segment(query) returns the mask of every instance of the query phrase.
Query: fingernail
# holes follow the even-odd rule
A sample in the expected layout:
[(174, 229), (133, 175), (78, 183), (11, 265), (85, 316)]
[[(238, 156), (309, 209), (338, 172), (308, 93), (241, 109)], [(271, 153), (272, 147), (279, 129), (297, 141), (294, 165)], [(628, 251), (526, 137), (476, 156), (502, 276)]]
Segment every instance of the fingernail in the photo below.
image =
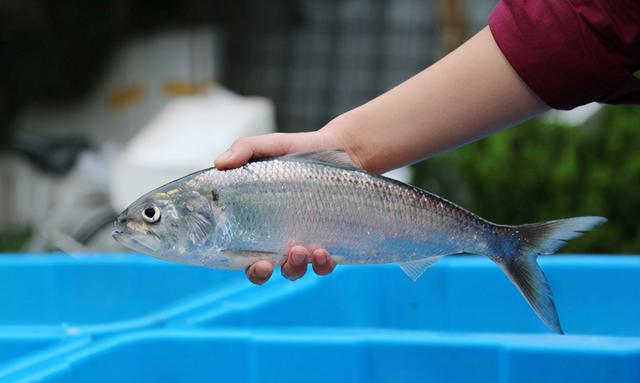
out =
[(216, 162), (225, 162), (231, 159), (232, 158), (234, 153), (232, 151), (228, 150), (227, 150), (219, 156), (218, 157), (215, 161)]
[(258, 269), (256, 269), (255, 272), (255, 276), (261, 280), (263, 280), (267, 278), (268, 276), (268, 272), (264, 270)]
[(327, 256), (323, 254), (316, 256), (316, 262), (317, 264), (322, 266), (326, 264), (327, 262)]
[(296, 252), (291, 255), (291, 260), (294, 265), (301, 265), (306, 262), (306, 258), (305, 254), (299, 253)]

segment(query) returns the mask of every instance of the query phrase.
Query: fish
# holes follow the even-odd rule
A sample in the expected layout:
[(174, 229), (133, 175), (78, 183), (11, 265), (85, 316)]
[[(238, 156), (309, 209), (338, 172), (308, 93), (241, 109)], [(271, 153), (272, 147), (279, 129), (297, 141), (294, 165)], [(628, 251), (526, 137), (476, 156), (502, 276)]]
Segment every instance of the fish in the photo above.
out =
[(606, 218), (595, 216), (577, 217), (523, 225), (504, 225), (491, 222), (441, 197), (421, 189), (365, 170), (354, 165), (343, 150), (299, 153), (253, 160), (241, 167), (229, 170), (207, 169), (188, 175), (149, 192), (134, 202), (117, 217), (113, 237), (122, 244), (136, 251), (165, 260), (222, 269), (242, 269), (259, 260), (269, 261), (275, 266), (283, 265), (290, 244), (320, 244), (330, 253), (337, 264), (363, 265), (368, 264), (397, 263), (410, 279), (415, 281), (442, 257), (455, 254), (474, 254), (486, 256), (498, 265), (517, 288), (537, 315), (548, 328), (559, 334), (563, 332), (548, 281), (536, 260), (539, 255), (553, 254), (570, 240), (605, 222)]

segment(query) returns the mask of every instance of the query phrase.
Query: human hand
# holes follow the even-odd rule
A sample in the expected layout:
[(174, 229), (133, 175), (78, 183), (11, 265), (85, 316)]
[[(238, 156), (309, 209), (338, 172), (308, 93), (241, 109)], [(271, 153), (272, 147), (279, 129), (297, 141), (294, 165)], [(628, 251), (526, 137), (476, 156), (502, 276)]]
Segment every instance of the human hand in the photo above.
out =
[[(329, 253), (323, 248), (319, 247), (314, 249), (298, 245), (291, 248), (287, 256), (287, 260), (282, 264), (281, 269), (283, 276), (290, 280), (294, 281), (300, 278), (306, 273), (308, 263), (312, 263), (313, 271), (319, 275), (326, 275), (332, 272), (336, 265)], [(245, 270), (247, 276), (251, 282), (260, 285), (264, 283), (271, 277), (274, 267), (269, 261), (262, 260), (254, 263)]]
[[(337, 135), (326, 131), (320, 131), (301, 133), (278, 133), (241, 138), (235, 141), (230, 148), (216, 159), (215, 164), (216, 168), (224, 170), (242, 166), (252, 158), (285, 155), (290, 153), (336, 149), (348, 149)], [(297, 280), (306, 273), (308, 263), (311, 263), (316, 274), (325, 275), (332, 272), (336, 264), (327, 251), (319, 246), (307, 247), (296, 245), (289, 249), (286, 261), (281, 265), (282, 275), (291, 280)], [(271, 276), (275, 266), (267, 261), (262, 260), (254, 263), (245, 270), (248, 277), (253, 283), (260, 285), (266, 282)]]

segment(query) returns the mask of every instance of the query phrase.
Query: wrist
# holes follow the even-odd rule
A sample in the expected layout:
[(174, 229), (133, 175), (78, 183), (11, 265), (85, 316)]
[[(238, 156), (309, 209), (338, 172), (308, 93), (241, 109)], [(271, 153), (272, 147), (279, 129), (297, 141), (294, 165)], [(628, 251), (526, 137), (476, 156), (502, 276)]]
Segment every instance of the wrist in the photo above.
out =
[(363, 159), (371, 157), (366, 153), (367, 147), (359, 133), (362, 131), (361, 127), (365, 126), (364, 119), (358, 109), (354, 109), (338, 116), (333, 119), (317, 132), (323, 136), (328, 147), (344, 150), (349, 156), (355, 165), (364, 169), (371, 170), (368, 163)]

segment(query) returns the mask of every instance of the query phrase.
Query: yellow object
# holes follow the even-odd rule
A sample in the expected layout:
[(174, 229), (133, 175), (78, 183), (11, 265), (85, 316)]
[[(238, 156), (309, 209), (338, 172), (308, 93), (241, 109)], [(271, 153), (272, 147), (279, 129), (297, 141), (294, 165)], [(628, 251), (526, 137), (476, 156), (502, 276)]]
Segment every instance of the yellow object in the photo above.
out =
[(143, 98), (144, 94), (144, 91), (142, 87), (139, 83), (135, 83), (121, 90), (115, 91), (108, 94), (106, 102), (109, 107), (114, 110), (120, 109), (136, 102)]
[(184, 81), (165, 81), (163, 85), (163, 89), (165, 94), (169, 96), (183, 96), (188, 95), (199, 94), (203, 93), (207, 90), (215, 86), (215, 83), (212, 81), (192, 82)]

